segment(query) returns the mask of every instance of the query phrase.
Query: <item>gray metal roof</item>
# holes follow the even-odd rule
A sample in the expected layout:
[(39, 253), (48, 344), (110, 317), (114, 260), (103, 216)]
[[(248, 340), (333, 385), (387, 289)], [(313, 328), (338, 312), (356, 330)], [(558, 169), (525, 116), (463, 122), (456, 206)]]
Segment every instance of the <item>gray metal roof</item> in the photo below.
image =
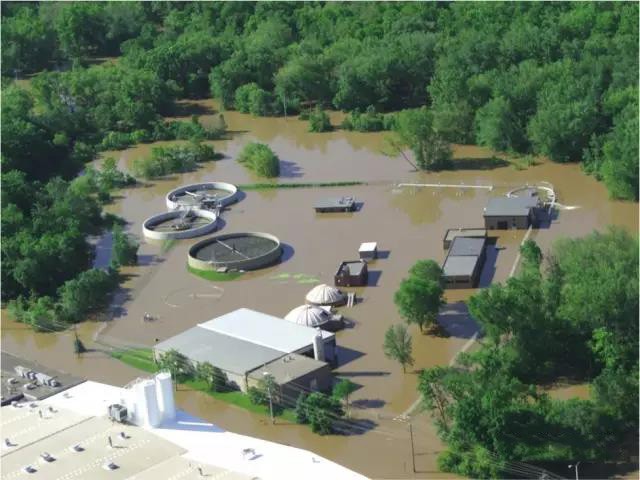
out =
[(352, 207), (355, 201), (353, 197), (330, 197), (332, 198), (327, 198), (317, 201), (314, 208), (337, 208)]
[(448, 229), (445, 236), (445, 240), (451, 240), (457, 237), (487, 237), (487, 230), (482, 228), (459, 228), (457, 229)]
[(340, 271), (346, 270), (350, 276), (359, 276), (364, 268), (366, 263), (359, 261), (355, 261), (351, 262), (343, 262), (340, 267)]
[(455, 237), (450, 247), (449, 254), (450, 257), (455, 256), (481, 256), (485, 243), (485, 238), (457, 237)]
[(476, 266), (479, 261), (479, 256), (449, 256), (445, 261), (443, 268), (443, 274), (445, 277), (462, 276), (470, 276), (474, 273)]
[[(316, 334), (316, 329), (293, 323), (277, 317), (245, 308), (241, 308), (206, 322), (198, 325), (203, 328), (212, 331), (285, 353), (299, 352), (306, 349), (312, 345), (313, 339)], [(323, 339), (332, 338), (335, 334), (321, 330)]]
[(226, 371), (242, 375), (278, 358), (282, 357), (284, 353), (278, 350), (253, 343), (214, 331), (200, 326), (196, 326), (157, 344), (154, 349), (165, 352), (173, 348), (193, 361), (200, 362), (207, 362)]
[(328, 368), (326, 363), (308, 357), (303, 355), (291, 354), (282, 357), (250, 373), (248, 377), (258, 380), (263, 377), (263, 372), (267, 372), (272, 375), (278, 384), (284, 384), (288, 382), (293, 381), (303, 376), (316, 371), (322, 368)]
[(530, 210), (538, 204), (538, 197), (523, 196), (521, 197), (496, 197), (490, 198), (484, 212), (484, 216), (529, 216)]

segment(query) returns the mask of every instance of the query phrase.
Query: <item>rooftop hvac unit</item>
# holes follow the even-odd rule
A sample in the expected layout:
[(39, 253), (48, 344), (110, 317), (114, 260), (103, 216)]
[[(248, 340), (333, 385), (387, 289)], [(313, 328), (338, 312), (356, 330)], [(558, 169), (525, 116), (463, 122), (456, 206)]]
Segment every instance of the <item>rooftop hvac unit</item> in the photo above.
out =
[(14, 367), (14, 369), (16, 373), (20, 376), (26, 378), (27, 376), (27, 374), (30, 370), (28, 368), (18, 365)]
[(126, 421), (128, 417), (127, 414), (127, 409), (123, 405), (117, 404), (113, 404), (108, 407), (108, 413), (110, 418), (120, 423), (122, 423)]

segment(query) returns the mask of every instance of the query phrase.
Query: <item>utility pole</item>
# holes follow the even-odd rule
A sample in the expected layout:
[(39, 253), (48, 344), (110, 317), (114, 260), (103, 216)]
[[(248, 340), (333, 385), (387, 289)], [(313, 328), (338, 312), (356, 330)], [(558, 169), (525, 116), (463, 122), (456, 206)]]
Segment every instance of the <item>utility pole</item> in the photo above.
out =
[(413, 473), (416, 473), (415, 457), (414, 448), (414, 442), (413, 437), (412, 424), (410, 420), (409, 423), (409, 429), (411, 445), (411, 451), (412, 463)]
[(570, 464), (569, 466), (568, 464), (569, 469), (576, 467), (575, 468), (575, 476), (576, 480), (579, 480), (579, 473), (578, 468), (581, 461), (579, 461), (574, 465)]
[(271, 390), (271, 381), (270, 376), (267, 372), (263, 372), (263, 376), (267, 385), (268, 396), (269, 398), (270, 418), (271, 417), (272, 424), (275, 424), (275, 420), (273, 410), (273, 404)]

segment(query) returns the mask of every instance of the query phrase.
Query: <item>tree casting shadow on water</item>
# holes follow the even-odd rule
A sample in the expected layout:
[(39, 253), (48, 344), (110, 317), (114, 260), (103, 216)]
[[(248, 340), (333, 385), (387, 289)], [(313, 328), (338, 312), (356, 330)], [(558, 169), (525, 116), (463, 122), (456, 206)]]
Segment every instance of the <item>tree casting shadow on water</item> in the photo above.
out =
[(448, 170), (490, 170), (504, 167), (510, 165), (509, 161), (493, 156), (492, 157), (470, 158), (465, 157), (452, 159), (451, 166)]

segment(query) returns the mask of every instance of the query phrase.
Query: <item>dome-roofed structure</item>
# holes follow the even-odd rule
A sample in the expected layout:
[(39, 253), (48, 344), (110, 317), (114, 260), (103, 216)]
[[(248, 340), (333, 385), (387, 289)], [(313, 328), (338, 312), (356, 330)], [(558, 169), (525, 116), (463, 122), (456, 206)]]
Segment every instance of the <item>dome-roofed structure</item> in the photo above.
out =
[(306, 296), (307, 303), (314, 305), (340, 305), (346, 303), (346, 297), (339, 289), (325, 284), (321, 284), (310, 290)]
[(315, 328), (324, 326), (332, 320), (332, 315), (326, 310), (320, 307), (312, 305), (306, 305), (306, 304), (295, 308), (288, 313), (284, 318), (288, 321), (301, 325)]

